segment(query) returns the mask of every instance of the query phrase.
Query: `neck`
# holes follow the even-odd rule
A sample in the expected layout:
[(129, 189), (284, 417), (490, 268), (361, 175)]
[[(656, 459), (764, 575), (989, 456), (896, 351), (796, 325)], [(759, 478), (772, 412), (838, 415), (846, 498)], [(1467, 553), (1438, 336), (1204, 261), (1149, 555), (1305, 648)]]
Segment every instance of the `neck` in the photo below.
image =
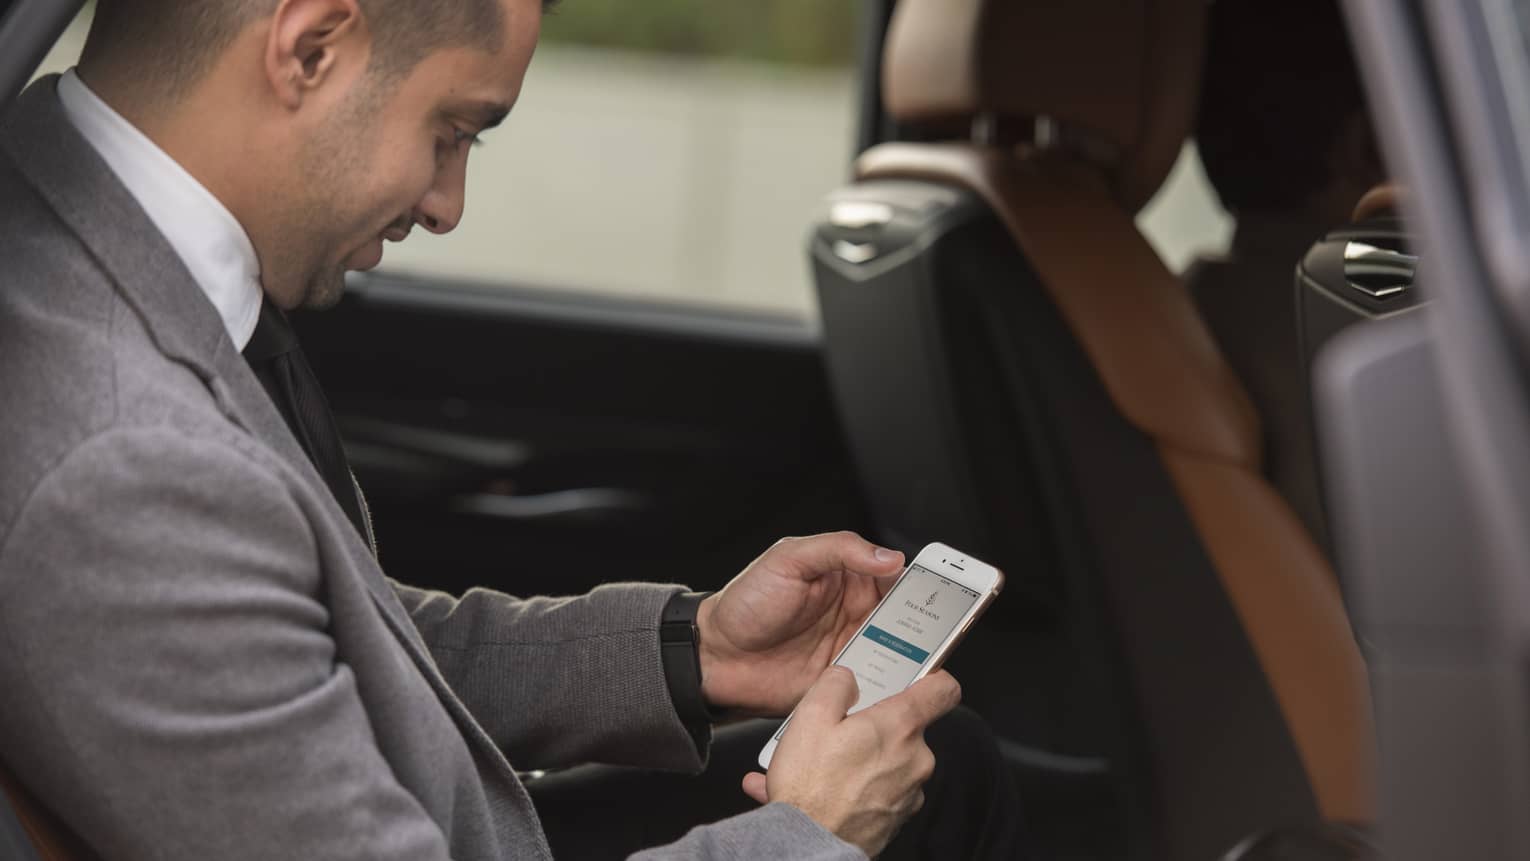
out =
[[(267, 174), (259, 166), (272, 148), (239, 114), (227, 111), (227, 105), (241, 101), (227, 81), (217, 81), (217, 70), (184, 95), (170, 100), (135, 82), (140, 79), (100, 60), (90, 63), (82, 61), (76, 72), (93, 93), (147, 137), (220, 202), (232, 214), (249, 237), (260, 260), (262, 272), (270, 271), (261, 251), (267, 227), (260, 201), (270, 196), (260, 179)], [(259, 93), (245, 93), (245, 98), (258, 99)]]

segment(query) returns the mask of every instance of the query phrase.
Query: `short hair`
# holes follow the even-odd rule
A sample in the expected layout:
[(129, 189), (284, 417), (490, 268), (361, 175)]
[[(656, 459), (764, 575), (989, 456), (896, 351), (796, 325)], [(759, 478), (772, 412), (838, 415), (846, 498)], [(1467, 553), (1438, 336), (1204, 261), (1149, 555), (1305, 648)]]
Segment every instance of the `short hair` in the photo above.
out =
[(1346, 120), (1366, 104), (1343, 20), (1334, 0), (1215, 0), (1209, 10), (1206, 57), (1196, 135), (1200, 157), (1211, 183), (1228, 211), (1284, 209), (1298, 206), (1333, 179), (1328, 159)]
[[(158, 58), (159, 67), (144, 70), (157, 78), (162, 91), (179, 95), (201, 78), (247, 26), (274, 11), (279, 0), (99, 0), (86, 49), (86, 57), (95, 48), (131, 46), (135, 53)], [(497, 52), (504, 23), (500, 0), (357, 0), (373, 37), (373, 49), (368, 68), (375, 75), (388, 80), (405, 74), (433, 51), (454, 45), (474, 47), (489, 52)], [(544, 11), (557, 0), (543, 0)]]

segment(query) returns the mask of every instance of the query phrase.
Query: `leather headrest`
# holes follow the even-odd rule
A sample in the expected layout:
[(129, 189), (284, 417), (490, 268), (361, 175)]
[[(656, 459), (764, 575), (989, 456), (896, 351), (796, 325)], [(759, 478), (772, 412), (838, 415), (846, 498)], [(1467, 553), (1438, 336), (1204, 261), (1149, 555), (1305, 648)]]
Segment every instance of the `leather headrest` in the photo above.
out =
[(943, 123), (985, 115), (998, 119), (1049, 117), (1065, 132), (1074, 131), (1102, 141), (1118, 199), (1131, 210), (1146, 202), (1170, 170), (1193, 123), (1203, 45), (1206, 0), (898, 0), (884, 54), (883, 97), (889, 114), (908, 124)]

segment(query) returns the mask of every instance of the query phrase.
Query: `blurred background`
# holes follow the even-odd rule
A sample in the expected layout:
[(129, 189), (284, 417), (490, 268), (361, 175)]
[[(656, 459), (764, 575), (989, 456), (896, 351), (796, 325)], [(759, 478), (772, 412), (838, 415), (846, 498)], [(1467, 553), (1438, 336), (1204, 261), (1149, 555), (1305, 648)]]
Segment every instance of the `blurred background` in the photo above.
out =
[[(417, 231), (407, 243), (388, 246), (382, 269), (447, 279), (615, 295), (817, 320), (804, 250), (807, 227), (823, 195), (845, 181), (855, 149), (854, 97), (860, 5), (856, 0), (752, 0), (735, 4), (690, 0), (563, 0), (544, 21), (543, 39), (512, 117), (472, 153), (465, 218), (456, 232), (440, 238)], [(1225, 249), (1232, 225), (1211, 194), (1191, 147), (1187, 148), (1169, 181), (1138, 219), (1146, 235), (1176, 271), (1197, 255)], [(61, 71), (76, 60), (94, 7), (89, 3), (39, 72)]]

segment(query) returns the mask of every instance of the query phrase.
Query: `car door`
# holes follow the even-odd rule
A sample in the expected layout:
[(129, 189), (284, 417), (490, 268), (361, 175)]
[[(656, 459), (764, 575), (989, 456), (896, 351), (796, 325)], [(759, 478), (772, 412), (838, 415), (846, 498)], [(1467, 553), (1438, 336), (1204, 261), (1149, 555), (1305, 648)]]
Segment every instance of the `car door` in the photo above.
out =
[(338, 308), (299, 315), (300, 334), (336, 411), (352, 463), (369, 503), (385, 568), (394, 577), (454, 591), (485, 584), (527, 594), (571, 594), (610, 580), (649, 579), (715, 589), (777, 536), (862, 526), (864, 519), (829, 400), (815, 330), (801, 320), (502, 287), (474, 287), (444, 277), (381, 274), (355, 279)]
[(1390, 859), (1523, 858), (1530, 854), (1524, 809), (1530, 803), (1525, 664), (1526, 631), (1530, 631), (1530, 545), (1524, 525), (1530, 511), (1530, 389), (1526, 385), (1530, 339), (1530, 272), (1524, 253), (1530, 220), (1530, 148), (1524, 95), (1530, 80), (1530, 18), (1523, 4), (1506, 0), (1347, 0), (1346, 5), (1385, 153), (1409, 191), (1402, 205), (1417, 238), (1427, 311), (1363, 323), (1334, 338), (1314, 372), (1324, 457), (1344, 572), (1356, 585), (1359, 629), (1372, 648), (1381, 784), (1380, 837)]

